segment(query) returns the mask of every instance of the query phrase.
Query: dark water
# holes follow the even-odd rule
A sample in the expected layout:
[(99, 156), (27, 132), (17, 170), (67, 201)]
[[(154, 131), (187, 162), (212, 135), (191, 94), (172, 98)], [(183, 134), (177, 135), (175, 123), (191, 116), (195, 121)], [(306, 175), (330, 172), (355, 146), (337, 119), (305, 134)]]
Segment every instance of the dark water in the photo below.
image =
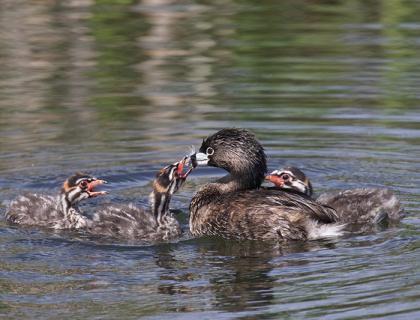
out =
[[(204, 136), (226, 126), (244, 127), (253, 130), (266, 148), (271, 169), (291, 163), (305, 169), (319, 192), (363, 186), (388, 186), (397, 193), (409, 214), (400, 225), (370, 233), (349, 235), (336, 241), (299, 243), (278, 246), (266, 243), (184, 238), (174, 243), (149, 246), (93, 240), (80, 235), (54, 233), (10, 227), (0, 219), (0, 316), (5, 318), (82, 319), (255, 319), (304, 318), (333, 319), (420, 319), (420, 185), (420, 22), (420, 3), (413, 1), (218, 1), (122, 0), (18, 1), (0, 1), (0, 203), (26, 191), (56, 192), (65, 177), (77, 170), (85, 170), (110, 181), (111, 196), (93, 201), (84, 210), (92, 210), (101, 201), (146, 203), (153, 176), (159, 168), (184, 156), (191, 144), (198, 146)], [(172, 202), (187, 230), (189, 200), (197, 186), (224, 172), (214, 169), (196, 170), (190, 180)], [(2, 218), (5, 211), (4, 203), (0, 208)]]

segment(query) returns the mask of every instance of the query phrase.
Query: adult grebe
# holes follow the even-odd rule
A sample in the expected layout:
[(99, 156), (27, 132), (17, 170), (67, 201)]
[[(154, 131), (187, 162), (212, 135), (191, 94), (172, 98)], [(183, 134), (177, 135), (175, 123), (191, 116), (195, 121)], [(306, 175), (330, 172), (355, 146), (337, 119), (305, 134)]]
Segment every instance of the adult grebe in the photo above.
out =
[(230, 128), (223, 129), (208, 137), (203, 142), (198, 153), (192, 156), (193, 162), (198, 165), (207, 165), (225, 169), (230, 174), (214, 182), (203, 185), (193, 197), (190, 206), (190, 231), (194, 236), (209, 235), (217, 235), (225, 238), (236, 239), (304, 240), (334, 237), (341, 235), (342, 226), (334, 223), (337, 219), (336, 211), (331, 208), (323, 206), (307, 197), (303, 197), (299, 194), (280, 190), (259, 189), (266, 172), (266, 158), (263, 148), (252, 133), (243, 129)]

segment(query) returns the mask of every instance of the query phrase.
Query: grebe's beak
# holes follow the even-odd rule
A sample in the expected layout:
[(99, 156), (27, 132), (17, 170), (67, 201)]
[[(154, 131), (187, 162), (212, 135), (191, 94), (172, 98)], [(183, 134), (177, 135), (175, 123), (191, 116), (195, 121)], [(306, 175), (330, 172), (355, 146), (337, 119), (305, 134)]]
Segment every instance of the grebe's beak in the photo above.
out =
[(193, 164), (194, 167), (199, 166), (204, 166), (208, 164), (209, 159), (207, 154), (200, 152), (193, 154), (191, 157)]
[(283, 179), (279, 176), (274, 174), (270, 174), (266, 176), (265, 175), (265, 180), (267, 180), (274, 184), (277, 187), (283, 187), (285, 183)]
[[(178, 177), (180, 177), (182, 179), (186, 179), (189, 174), (193, 171), (194, 167), (194, 160), (190, 158), (193, 156), (185, 156), (177, 165), (177, 171)], [(184, 174), (184, 171), (185, 167), (189, 167), (187, 171)], [(192, 165), (191, 166), (191, 167), (188, 166)]]
[(89, 197), (96, 197), (101, 195), (105, 195), (109, 193), (110, 192), (104, 191), (94, 191), (95, 188), (103, 184), (107, 184), (107, 181), (99, 179), (94, 178), (91, 182), (88, 182), (88, 185), (87, 192), (89, 195)]

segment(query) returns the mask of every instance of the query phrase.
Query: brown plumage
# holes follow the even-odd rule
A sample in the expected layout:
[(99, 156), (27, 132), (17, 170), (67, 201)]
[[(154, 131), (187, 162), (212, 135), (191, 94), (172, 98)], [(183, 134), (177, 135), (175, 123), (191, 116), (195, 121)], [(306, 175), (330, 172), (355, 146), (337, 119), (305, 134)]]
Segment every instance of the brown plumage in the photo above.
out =
[(252, 133), (243, 129), (223, 129), (204, 140), (199, 151), (192, 157), (198, 165), (206, 165), (223, 168), (230, 173), (216, 182), (204, 185), (193, 197), (190, 207), (190, 231), (194, 236), (209, 235), (216, 235), (231, 239), (272, 239), (280, 241), (289, 240), (302, 240), (326, 238), (340, 235), (342, 226), (333, 223), (337, 218), (335, 211), (331, 208), (323, 206), (297, 193), (278, 190), (259, 189), (266, 173), (266, 158), (263, 148)]

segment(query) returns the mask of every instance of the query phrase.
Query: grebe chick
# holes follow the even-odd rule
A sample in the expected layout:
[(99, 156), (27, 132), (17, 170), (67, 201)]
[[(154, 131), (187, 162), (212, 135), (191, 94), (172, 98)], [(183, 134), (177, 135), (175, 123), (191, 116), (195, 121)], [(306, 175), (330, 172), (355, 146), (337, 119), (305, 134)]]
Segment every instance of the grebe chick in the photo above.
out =
[(173, 216), (169, 209), (169, 205), (173, 194), (177, 191), (185, 181), (192, 169), (191, 167), (186, 173), (183, 172), (185, 166), (188, 162), (190, 158), (185, 157), (182, 161), (166, 166), (158, 172), (153, 183), (153, 190), (149, 198), (150, 208), (138, 207), (132, 204), (126, 205), (112, 205), (106, 206), (96, 212), (92, 219), (92, 224), (87, 228), (87, 232), (94, 235), (131, 240), (152, 242), (169, 240), (177, 238), (181, 233), (180, 223)]
[(78, 229), (86, 226), (88, 219), (79, 210), (77, 204), (83, 200), (94, 197), (107, 194), (107, 191), (93, 191), (98, 186), (107, 182), (82, 173), (78, 173), (66, 179), (60, 192), (57, 196), (34, 194), (21, 195), (16, 199), (11, 202), (6, 215), (6, 220), (11, 223), (19, 225), (44, 227), (52, 229)]
[(312, 184), (306, 175), (299, 169), (295, 167), (286, 167), (279, 170), (275, 170), (265, 177), (265, 179), (273, 183), (275, 187), (280, 188), (286, 190), (291, 190), (300, 193), (312, 198), (313, 192)]
[(223, 129), (208, 137), (204, 140), (198, 152), (191, 157), (196, 165), (205, 165), (222, 168), (228, 171), (228, 175), (212, 183), (208, 183), (201, 187), (193, 197), (190, 206), (190, 231), (194, 236), (215, 235), (231, 239), (272, 240), (282, 241), (289, 240), (305, 240), (326, 238), (339, 236), (343, 226), (333, 223), (337, 218), (335, 211), (297, 193), (287, 192), (280, 190), (259, 189), (266, 172), (266, 157), (263, 148), (252, 133), (244, 129), (229, 128)]
[[(335, 209), (339, 217), (340, 222), (359, 224), (379, 223), (388, 220), (399, 221), (403, 216), (403, 212), (400, 202), (391, 190), (384, 188), (359, 188), (336, 192), (330, 192), (321, 194), (316, 200), (318, 203), (329, 206)], [(295, 167), (287, 167), (280, 170), (276, 170), (267, 175), (266, 179), (273, 183), (276, 187), (284, 189), (290, 189), (312, 196), (313, 190), (310, 181), (302, 171)]]

